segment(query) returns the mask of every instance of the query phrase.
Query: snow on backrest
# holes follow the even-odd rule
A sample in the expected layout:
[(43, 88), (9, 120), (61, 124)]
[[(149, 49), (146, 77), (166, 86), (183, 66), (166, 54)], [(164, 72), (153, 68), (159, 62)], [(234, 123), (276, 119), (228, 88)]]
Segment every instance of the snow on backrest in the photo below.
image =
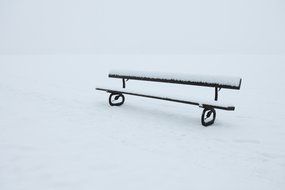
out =
[(169, 73), (151, 72), (129, 71), (117, 70), (113, 70), (109, 72), (109, 77), (116, 78), (124, 78), (128, 79), (145, 80), (155, 81), (166, 82), (170, 82), (177, 83), (194, 85), (219, 87), (223, 88), (240, 89), (241, 82), (241, 78), (238, 77), (220, 76), (195, 75), (178, 73)]

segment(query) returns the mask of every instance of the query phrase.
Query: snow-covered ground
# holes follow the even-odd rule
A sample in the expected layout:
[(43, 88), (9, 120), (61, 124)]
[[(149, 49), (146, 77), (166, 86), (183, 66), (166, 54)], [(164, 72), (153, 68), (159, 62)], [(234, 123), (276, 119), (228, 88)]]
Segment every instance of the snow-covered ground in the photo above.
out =
[[(177, 189), (181, 190), (198, 189), (257, 189), (272, 190), (285, 189), (285, 116), (284, 112), (285, 102), (285, 56), (276, 55), (108, 55), (53, 55), (0, 55), (0, 190), (26, 190), (89, 189), (156, 190)], [(218, 111), (215, 125), (205, 128), (200, 125), (201, 108), (192, 106), (136, 97), (126, 96), (126, 103), (120, 107), (110, 107), (107, 102), (108, 97), (106, 93), (95, 91), (95, 87), (106, 84), (120, 86), (122, 81), (107, 78), (108, 71), (112, 69), (139, 70), (159, 72), (169, 72), (239, 76), (243, 78), (241, 90), (221, 90), (220, 99), (233, 103), (237, 107), (235, 112)], [(214, 89), (178, 85), (127, 81), (127, 88), (142, 89), (199, 98), (214, 99)]]

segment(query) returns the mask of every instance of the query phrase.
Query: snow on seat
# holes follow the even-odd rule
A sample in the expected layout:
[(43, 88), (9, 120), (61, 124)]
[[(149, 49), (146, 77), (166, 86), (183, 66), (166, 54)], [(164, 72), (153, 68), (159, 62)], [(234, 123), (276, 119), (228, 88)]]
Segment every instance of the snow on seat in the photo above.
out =
[(126, 79), (141, 80), (159, 82), (175, 83), (180, 84), (196, 85), (200, 86), (204, 86), (222, 88), (235, 89), (239, 90), (241, 85), (241, 78), (237, 77), (221, 76), (196, 75), (172, 73), (149, 72), (133, 71), (113, 70), (109, 72), (109, 77), (114, 78), (121, 78)]
[(96, 90), (105, 91), (109, 93), (116, 93), (121, 94), (119, 93), (130, 95), (139, 96), (149, 98), (157, 99), (175, 102), (187, 104), (196, 105), (203, 108), (210, 107), (218, 109), (226, 110), (231, 111), (235, 110), (235, 107), (232, 105), (223, 103), (216, 101), (204, 101), (196, 99), (191, 99), (180, 98), (168, 96), (163, 95), (155, 93), (146, 93), (142, 91), (128, 90), (120, 88), (106, 87), (97, 87)]

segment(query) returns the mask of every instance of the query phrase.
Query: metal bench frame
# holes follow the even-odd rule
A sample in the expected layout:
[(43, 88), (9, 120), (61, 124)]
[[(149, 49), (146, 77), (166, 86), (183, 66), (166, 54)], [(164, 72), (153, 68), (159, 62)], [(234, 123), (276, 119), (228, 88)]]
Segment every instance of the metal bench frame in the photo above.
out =
[[(202, 104), (195, 102), (181, 100), (163, 97), (148, 95), (129, 92), (113, 90), (109, 89), (101, 88), (96, 88), (96, 90), (107, 91), (105, 92), (110, 93), (109, 100), (109, 104), (112, 106), (120, 106), (124, 104), (125, 100), (124, 94), (150, 98), (163, 100), (186, 104), (195, 105), (204, 108), (203, 113), (202, 111), (201, 122), (204, 127), (214, 124), (216, 117), (216, 113), (215, 109), (220, 109), (230, 111), (234, 111), (236, 107), (224, 107), (206, 104)], [(198, 86), (211, 87), (215, 88), (215, 95), (214, 100), (217, 101), (218, 99), (218, 95), (219, 91), (223, 88), (227, 89), (240, 90), (242, 79), (240, 79), (239, 86), (234, 86), (217, 84), (200, 82), (185, 81), (173, 80), (154, 78), (142, 77), (132, 76), (128, 76), (113, 74), (109, 74), (109, 78), (113, 78), (122, 79), (122, 86), (124, 90), (126, 87), (126, 82), (129, 80), (137, 80), (154, 82), (169, 83), (181, 84), (188, 85), (194, 85)], [(212, 117), (212, 119), (208, 121), (207, 120), (211, 117)]]

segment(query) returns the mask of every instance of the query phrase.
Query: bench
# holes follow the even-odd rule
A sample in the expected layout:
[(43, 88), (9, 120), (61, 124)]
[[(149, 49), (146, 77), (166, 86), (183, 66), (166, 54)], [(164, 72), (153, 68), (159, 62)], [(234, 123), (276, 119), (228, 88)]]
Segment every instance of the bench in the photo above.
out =
[[(120, 106), (124, 104), (125, 100), (124, 94), (126, 95), (130, 95), (162, 100), (180, 103), (199, 106), (199, 107), (204, 108), (202, 114), (201, 118), (201, 122), (203, 126), (207, 126), (212, 125), (215, 121), (216, 117), (216, 113), (215, 109), (218, 109), (230, 111), (234, 111), (235, 109), (234, 105), (223, 104), (218, 102), (218, 95), (219, 91), (223, 88), (225, 89), (240, 90), (242, 79), (237, 77), (210, 76), (192, 75), (183, 74), (163, 73), (145, 72), (123, 71), (111, 71), (109, 74), (109, 78), (116, 78), (122, 80), (122, 88), (115, 88), (97, 87), (96, 90), (104, 91), (110, 93), (109, 100), (109, 104), (112, 106)], [(135, 80), (155, 82), (169, 83), (200, 86), (207, 87), (213, 87), (215, 90), (215, 94), (214, 101), (191, 100), (172, 97), (168, 97), (135, 91), (130, 90), (126, 90), (126, 82), (129, 80)]]

